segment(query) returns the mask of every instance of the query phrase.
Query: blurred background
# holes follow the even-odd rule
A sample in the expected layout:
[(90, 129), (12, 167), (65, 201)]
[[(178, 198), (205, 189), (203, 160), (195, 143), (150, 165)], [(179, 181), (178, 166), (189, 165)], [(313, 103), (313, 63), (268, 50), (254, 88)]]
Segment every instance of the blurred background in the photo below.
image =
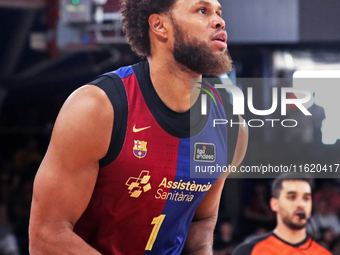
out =
[[(142, 59), (135, 55), (127, 43), (121, 30), (118, 0), (0, 0), (0, 254), (28, 254), (28, 224), (34, 176), (46, 151), (55, 119), (63, 103), (71, 92), (103, 73), (138, 62)], [(340, 0), (256, 0), (220, 0), (227, 26), (229, 51), (234, 61), (234, 69), (230, 76), (240, 81), (235, 84), (245, 92), (249, 84), (241, 78), (254, 78), (254, 107), (268, 109), (271, 104), (271, 88), (283, 86), (280, 82), (299, 74), (308, 79), (310, 72), (329, 71), (340, 72)], [(326, 116), (336, 130), (340, 130), (340, 122), (335, 114), (329, 115), (324, 105), (315, 103), (309, 109), (313, 116), (305, 119), (297, 108), (289, 108), (287, 115), (299, 121), (299, 126), (288, 131), (279, 127), (251, 128), (248, 152), (242, 165), (259, 165), (263, 163), (278, 165), (286, 163), (303, 164), (307, 163), (340, 164), (340, 144), (337, 140), (340, 136), (336, 131), (331, 134), (323, 129)], [(275, 216), (269, 208), (271, 179), (250, 179), (232, 178), (227, 179), (221, 202), (215, 245), (216, 254), (230, 254), (234, 247), (245, 238), (272, 230), (275, 226)], [(340, 255), (340, 192), (340, 180), (335, 179), (314, 179), (313, 217), (323, 220), (310, 231), (320, 243), (335, 253)], [(247, 110), (244, 116), (245, 120), (255, 118)], [(335, 86), (333, 95), (335, 99), (333, 108), (337, 109), (335, 103), (338, 91)]]

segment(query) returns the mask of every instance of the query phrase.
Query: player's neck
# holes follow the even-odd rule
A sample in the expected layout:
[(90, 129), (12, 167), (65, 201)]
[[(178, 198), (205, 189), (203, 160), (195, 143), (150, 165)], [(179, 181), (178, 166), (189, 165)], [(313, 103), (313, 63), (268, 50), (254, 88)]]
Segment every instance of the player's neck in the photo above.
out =
[(304, 228), (300, 230), (293, 230), (289, 228), (284, 224), (278, 224), (276, 228), (275, 228), (273, 232), (280, 238), (285, 241), (292, 244), (296, 244), (302, 242), (306, 237), (306, 229)]
[(202, 80), (202, 76), (196, 73), (190, 71), (186, 68), (178, 63), (171, 57), (167, 57), (163, 56), (162, 58), (154, 57), (149, 57), (148, 60), (150, 68), (150, 72), (151, 80), (156, 91), (158, 95), (165, 104), (171, 109), (177, 112), (184, 112), (190, 109), (191, 106), (197, 101), (200, 91), (197, 87), (201, 85), (196, 83)]

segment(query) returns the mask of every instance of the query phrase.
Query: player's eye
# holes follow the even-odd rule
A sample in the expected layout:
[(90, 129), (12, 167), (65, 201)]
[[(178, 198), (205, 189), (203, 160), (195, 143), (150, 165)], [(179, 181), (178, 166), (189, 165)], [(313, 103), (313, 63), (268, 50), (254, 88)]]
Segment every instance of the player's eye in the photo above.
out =
[(206, 14), (207, 12), (206, 8), (201, 8), (197, 11), (202, 14)]
[(287, 197), (289, 200), (294, 200), (295, 198), (296, 197), (292, 195)]

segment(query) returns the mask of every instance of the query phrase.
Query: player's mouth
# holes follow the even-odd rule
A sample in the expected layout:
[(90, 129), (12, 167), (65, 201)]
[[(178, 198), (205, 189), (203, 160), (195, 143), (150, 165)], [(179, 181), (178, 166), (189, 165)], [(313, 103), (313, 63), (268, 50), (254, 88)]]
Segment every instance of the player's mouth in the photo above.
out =
[(295, 213), (295, 217), (296, 216), (301, 220), (306, 219), (306, 213), (303, 211), (298, 211)]
[(212, 42), (217, 45), (221, 48), (227, 48), (227, 35), (225, 31), (222, 31), (218, 33), (214, 36), (213, 35)]

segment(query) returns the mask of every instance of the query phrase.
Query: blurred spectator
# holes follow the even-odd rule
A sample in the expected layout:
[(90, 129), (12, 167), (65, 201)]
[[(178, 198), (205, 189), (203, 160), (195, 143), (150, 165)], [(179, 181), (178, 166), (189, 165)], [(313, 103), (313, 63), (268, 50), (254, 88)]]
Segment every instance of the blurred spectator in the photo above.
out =
[(333, 245), (332, 250), (333, 255), (340, 255), (340, 240), (338, 239), (336, 243)]
[(9, 207), (13, 229), (14, 232), (18, 240), (19, 247), (22, 254), (28, 254), (28, 230), (30, 210), (33, 188), (33, 177), (28, 179), (22, 179), (18, 189), (16, 191), (12, 196), (9, 205)]
[(230, 255), (238, 243), (236, 238), (235, 235), (234, 229), (232, 225), (229, 220), (223, 220), (223, 221), (220, 225), (219, 232), (215, 235), (214, 248), (214, 255)]
[(37, 147), (38, 143), (35, 139), (30, 139), (26, 145), (15, 152), (13, 161), (14, 163), (14, 168), (18, 171), (22, 171), (26, 169), (33, 163), (40, 163), (43, 157), (42, 156)]
[(328, 229), (324, 231), (322, 235), (322, 239), (320, 240), (320, 244), (324, 246), (326, 249), (331, 250), (334, 245), (336, 242), (336, 238), (337, 236), (332, 230)]
[(269, 204), (269, 191), (266, 185), (262, 183), (256, 183), (250, 199), (243, 212), (244, 220), (244, 225), (246, 236), (252, 233), (259, 228), (264, 227), (262, 228), (272, 229), (275, 224), (275, 216), (274, 212), (270, 209)]
[(317, 239), (321, 239), (321, 235), (327, 230), (330, 230), (337, 236), (335, 237), (339, 236), (340, 232), (340, 223), (338, 219), (338, 216), (333, 212), (329, 210), (329, 208), (327, 200), (321, 199), (323, 200), (319, 200), (317, 205), (315, 208), (315, 212), (312, 216), (310, 220), (313, 230), (309, 230), (309, 232), (315, 232), (315, 236)]
[(19, 250), (17, 243), (16, 237), (13, 235), (9, 229), (4, 227), (0, 226), (0, 254), (9, 255), (20, 255)]
[(320, 245), (321, 245), (330, 251), (332, 251), (333, 248), (336, 243), (336, 236), (332, 230), (326, 229), (321, 234), (321, 239), (317, 240)]
[(313, 198), (313, 202), (314, 208), (317, 208), (320, 201), (326, 201), (326, 210), (329, 212), (334, 212), (339, 215), (340, 213), (340, 192), (336, 188), (331, 182), (328, 181), (323, 184), (321, 189), (320, 190), (315, 192), (315, 194)]
[(0, 204), (0, 254), (9, 255), (20, 255), (16, 237), (15, 237), (10, 228), (8, 224), (7, 215), (7, 209), (6, 205), (2, 204)]
[(22, 147), (17, 150), (14, 155), (13, 160), (12, 181), (12, 188), (14, 193), (19, 186), (22, 181), (26, 179), (33, 179), (42, 160), (43, 156), (38, 150), (38, 142), (34, 139), (30, 139), (25, 146)]
[(11, 178), (11, 165), (8, 163), (0, 165), (0, 204), (7, 204), (9, 198), (11, 193), (12, 188), (11, 184), (12, 179)]

